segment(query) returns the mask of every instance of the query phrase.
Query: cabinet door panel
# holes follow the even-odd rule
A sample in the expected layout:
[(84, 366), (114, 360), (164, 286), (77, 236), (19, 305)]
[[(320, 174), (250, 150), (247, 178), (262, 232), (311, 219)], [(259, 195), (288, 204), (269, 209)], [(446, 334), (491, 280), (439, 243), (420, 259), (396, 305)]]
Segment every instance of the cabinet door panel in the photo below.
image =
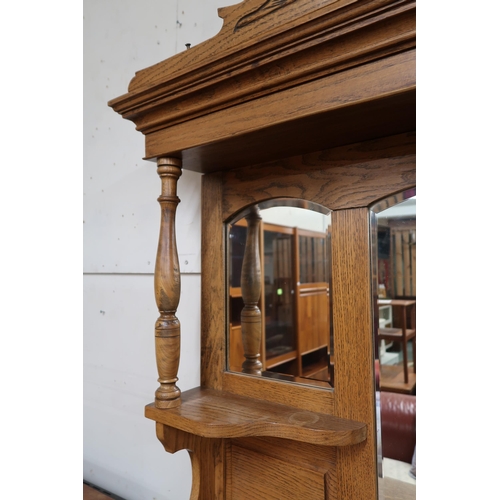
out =
[(330, 318), (328, 300), (328, 286), (325, 282), (322, 287), (308, 288), (301, 287), (299, 291), (298, 310), (298, 330), (300, 338), (300, 350), (302, 354), (324, 346), (329, 346)]

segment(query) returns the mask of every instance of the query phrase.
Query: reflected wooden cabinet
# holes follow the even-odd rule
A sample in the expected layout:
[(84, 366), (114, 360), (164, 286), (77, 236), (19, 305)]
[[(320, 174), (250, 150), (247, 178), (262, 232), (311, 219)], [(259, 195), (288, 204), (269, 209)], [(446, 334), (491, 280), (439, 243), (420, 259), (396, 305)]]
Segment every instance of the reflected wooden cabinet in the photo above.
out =
[[(332, 380), (329, 359), (331, 352), (331, 319), (328, 276), (329, 272), (328, 245), (329, 234), (283, 225), (262, 223), (260, 235), (260, 249), (262, 266), (260, 308), (262, 312), (262, 337), (261, 358), (263, 372), (286, 374), (296, 377), (327, 381)], [(229, 295), (229, 355), (228, 364), (231, 371), (241, 372), (244, 359), (241, 325), (241, 312), (244, 306), (241, 290), (241, 271), (246, 239), (246, 225), (244, 219), (230, 226), (228, 237)]]
[[(136, 73), (126, 93), (108, 103), (115, 111), (131, 121), (145, 137), (145, 158), (156, 163), (161, 185), (159, 201), (161, 217), (154, 287), (159, 316), (154, 329), (158, 386), (152, 403), (146, 406), (145, 415), (155, 423), (158, 438), (168, 453), (187, 448), (193, 464), (192, 500), (303, 499), (373, 500), (378, 494), (375, 407), (374, 325), (369, 206), (392, 194), (415, 187), (415, 125), (416, 73), (415, 2), (404, 0), (288, 0), (284, 1), (246, 0), (218, 11), (224, 23), (218, 36)], [(200, 386), (186, 391), (177, 376), (181, 345), (181, 324), (176, 316), (181, 282), (175, 237), (175, 220), (179, 199), (176, 192), (183, 168), (202, 173), (202, 252), (201, 371)], [(321, 265), (322, 244), (313, 236), (272, 230), (262, 240), (262, 268), (258, 248), (259, 207), (273, 199), (293, 199), (322, 205), (331, 213), (327, 268)], [(272, 344), (272, 322), (286, 322), (290, 312), (296, 319), (285, 346), (297, 351), (293, 369), (302, 375), (323, 369), (321, 355), (327, 356), (335, 374), (325, 386), (311, 386), (264, 376), (281, 354)], [(225, 227), (238, 215), (251, 209), (248, 244), (240, 252), (241, 260), (228, 269)], [(233, 310), (241, 308), (242, 341), (248, 370), (242, 374), (227, 368), (231, 349), (239, 349), (238, 342), (227, 342), (229, 294)], [(266, 282), (267, 248), (272, 242), (274, 252), (292, 257)], [(330, 351), (323, 319), (331, 308), (333, 341)], [(300, 266), (292, 248), (310, 256)], [(287, 279), (291, 269), (299, 277), (294, 285)], [(239, 299), (236, 276), (244, 276)], [(265, 319), (269, 321), (267, 338), (262, 336)], [(236, 314), (231, 317), (232, 329), (236, 330)]]
[(330, 252), (330, 236), (328, 231), (324, 234), (298, 229), (296, 237), (298, 244), (298, 258), (296, 264), (299, 270), (296, 294), (297, 300), (297, 326), (300, 357), (300, 376), (304, 377), (333, 382), (333, 366), (330, 362), (332, 325), (331, 320), (330, 287), (329, 279), (330, 269), (330, 259), (326, 257)]

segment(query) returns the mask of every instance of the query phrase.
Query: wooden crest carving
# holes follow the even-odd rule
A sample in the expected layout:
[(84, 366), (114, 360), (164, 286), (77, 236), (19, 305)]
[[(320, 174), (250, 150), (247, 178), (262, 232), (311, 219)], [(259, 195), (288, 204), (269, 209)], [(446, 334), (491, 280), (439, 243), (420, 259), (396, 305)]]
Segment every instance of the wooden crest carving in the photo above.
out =
[(244, 16), (237, 22), (233, 32), (235, 32), (242, 28), (251, 24), (261, 19), (272, 12), (296, 1), (297, 0), (266, 0), (259, 8)]

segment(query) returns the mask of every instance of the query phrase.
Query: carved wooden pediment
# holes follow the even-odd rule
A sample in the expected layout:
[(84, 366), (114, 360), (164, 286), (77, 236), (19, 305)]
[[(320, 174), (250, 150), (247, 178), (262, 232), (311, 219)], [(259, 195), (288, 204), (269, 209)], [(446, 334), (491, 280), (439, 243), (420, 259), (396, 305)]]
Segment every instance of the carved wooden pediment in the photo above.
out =
[[(299, 146), (297, 151), (315, 150), (361, 140), (370, 135), (376, 122), (382, 136), (413, 129), (415, 101), (415, 2), (408, 0), (393, 1), (357, 0), (248, 0), (236, 5), (219, 9), (219, 15), (225, 20), (222, 29), (216, 36), (175, 56), (136, 73), (129, 86), (129, 92), (109, 103), (115, 111), (136, 124), (136, 128), (146, 135), (146, 158), (153, 159), (161, 155), (182, 156), (184, 168), (205, 171), (221, 168), (219, 150), (209, 145), (223, 142), (229, 164), (234, 165), (244, 152), (255, 156), (264, 140), (274, 145), (268, 153), (274, 159), (282, 156), (279, 146), (284, 135)], [(392, 110), (385, 123), (379, 119), (388, 107)], [(409, 116), (410, 125), (404, 125), (405, 116)], [(262, 128), (268, 128), (267, 135), (262, 135)], [(397, 67), (398, 79), (392, 71)]]
[(320, 12), (321, 7), (328, 6), (327, 13), (354, 2), (356, 0), (339, 0), (332, 2), (328, 0), (311, 1), (307, 0), (247, 0), (238, 4), (218, 9), (218, 13), (224, 22), (220, 32), (214, 37), (192, 48), (197, 50), (179, 54), (148, 68), (137, 72), (129, 87), (129, 92), (133, 92), (138, 90), (214, 64), (219, 61), (228, 66), (232, 66), (231, 59), (236, 64), (246, 60), (255, 64), (255, 55), (247, 53), (253, 46), (261, 44), (267, 40), (272, 40), (273, 46), (276, 42), (273, 37), (282, 36), (296, 25), (295, 21), (306, 15), (313, 19), (326, 13)]

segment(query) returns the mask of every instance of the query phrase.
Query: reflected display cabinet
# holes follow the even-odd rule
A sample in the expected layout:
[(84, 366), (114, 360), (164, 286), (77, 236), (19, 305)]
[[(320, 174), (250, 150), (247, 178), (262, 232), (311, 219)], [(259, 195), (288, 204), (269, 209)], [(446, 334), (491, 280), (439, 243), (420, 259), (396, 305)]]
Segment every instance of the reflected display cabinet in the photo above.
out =
[[(320, 232), (301, 228), (262, 222), (260, 231), (261, 293), (257, 304), (262, 313), (262, 325), (260, 359), (263, 375), (268, 376), (278, 373), (282, 375), (281, 379), (300, 378), (304, 384), (308, 379), (329, 381), (331, 377), (329, 370), (329, 357), (331, 350), (331, 315), (329, 309), (329, 258), (327, 258), (329, 236), (328, 231)], [(246, 226), (244, 218), (229, 226), (227, 260), (228, 264), (229, 294), (228, 366), (231, 371), (242, 371), (245, 358), (242, 340), (241, 313), (244, 306), (241, 284), (241, 273), (246, 241)]]
[[(374, 500), (387, 494), (378, 488), (374, 351), (374, 292), (371, 259), (370, 206), (391, 195), (415, 187), (416, 7), (412, 0), (247, 0), (218, 10), (224, 26), (215, 37), (135, 74), (126, 93), (108, 103), (117, 113), (132, 121), (145, 138), (145, 158), (156, 163), (161, 185), (159, 200), (161, 215), (154, 287), (159, 316), (154, 331), (159, 385), (144, 415), (155, 422), (157, 435), (167, 452), (187, 449), (191, 455), (193, 475), (191, 500), (306, 499)], [(175, 217), (178, 203), (177, 186), (184, 168), (202, 173), (202, 286), (200, 387), (184, 391), (177, 377), (181, 344), (181, 326), (176, 314), (180, 296), (180, 275), (175, 236)], [(263, 212), (272, 204), (322, 211), (328, 219), (327, 237), (316, 240), (317, 230), (290, 230), (266, 220)], [(231, 229), (244, 228), (244, 244), (233, 255), (229, 253)], [(291, 346), (297, 357), (284, 370), (274, 370), (270, 359), (289, 355)], [(231, 351), (241, 342), (242, 363), (231, 367)], [(236, 317), (241, 329), (240, 342), (231, 338)], [(306, 369), (316, 363), (321, 374), (308, 377)], [(281, 256), (278, 262), (270, 262), (271, 253)], [(286, 340), (282, 344), (269, 341), (281, 336)], [(296, 253), (308, 255), (303, 264)], [(324, 254), (327, 262), (316, 266)]]

